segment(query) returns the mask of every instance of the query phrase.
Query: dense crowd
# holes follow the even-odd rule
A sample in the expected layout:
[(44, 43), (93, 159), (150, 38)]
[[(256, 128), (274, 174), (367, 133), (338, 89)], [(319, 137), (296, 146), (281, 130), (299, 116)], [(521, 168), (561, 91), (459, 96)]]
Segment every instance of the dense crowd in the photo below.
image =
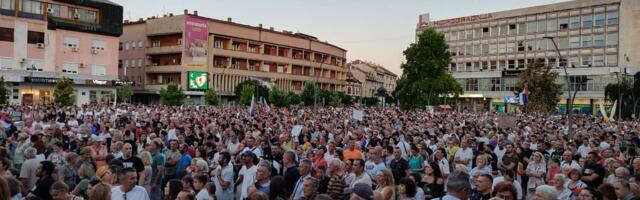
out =
[[(294, 200), (305, 199), (401, 200), (412, 199), (477, 200), (500, 199), (570, 200), (635, 199), (640, 196), (640, 162), (637, 152), (640, 141), (640, 125), (637, 121), (609, 122), (595, 116), (575, 116), (572, 134), (567, 133), (567, 117), (518, 114), (509, 124), (497, 113), (401, 111), (395, 107), (379, 108), (322, 108), (292, 107), (271, 109), (267, 112), (248, 112), (246, 107), (181, 106), (177, 107), (121, 104), (117, 106), (95, 105), (61, 108), (50, 106), (5, 106), (0, 109), (0, 167), (0, 200), (18, 199), (95, 200), (195, 199), (200, 200), (218, 199), (222, 200), (241, 199), (257, 200), (270, 199)], [(353, 116), (356, 111), (362, 111), (362, 116)]]

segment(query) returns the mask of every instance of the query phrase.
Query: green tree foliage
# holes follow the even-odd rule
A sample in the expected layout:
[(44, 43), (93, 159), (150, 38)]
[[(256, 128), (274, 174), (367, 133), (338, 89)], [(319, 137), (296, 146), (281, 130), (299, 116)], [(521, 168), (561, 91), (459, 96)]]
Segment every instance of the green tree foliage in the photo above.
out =
[[(245, 85), (249, 85), (254, 87), (254, 92), (256, 100), (259, 97), (267, 98), (268, 101), (270, 101), (269, 96), (269, 88), (268, 88), (259, 82), (255, 80), (248, 80), (242, 82), (236, 86), (234, 92), (237, 98), (242, 96), (242, 89)], [(256, 94), (256, 90), (257, 90), (257, 94)], [(250, 102), (250, 97), (249, 100)]]
[(329, 105), (335, 107), (342, 106), (342, 97), (339, 92), (332, 92), (329, 101)]
[(244, 84), (240, 89), (240, 100), (239, 100), (241, 104), (246, 106), (250, 105), (252, 97), (256, 98), (256, 102), (258, 98), (254, 96), (255, 92), (255, 85), (248, 84)]
[(282, 107), (290, 105), (289, 99), (288, 98), (288, 94), (287, 92), (282, 90), (277, 87), (275, 87), (270, 91), (269, 98), (269, 103), (270, 103), (278, 107)]
[(287, 101), (289, 104), (290, 105), (296, 105), (300, 104), (301, 100), (300, 96), (291, 91), (290, 90), (287, 94)]
[(175, 84), (170, 84), (160, 90), (160, 102), (165, 105), (169, 105), (174, 106), (182, 105), (184, 102), (185, 95), (179, 85)]
[(0, 105), (9, 103), (8, 102), (8, 89), (7, 89), (5, 84), (4, 77), (0, 77)]
[(314, 83), (316, 82), (308, 81), (304, 83), (304, 86), (300, 96), (301, 101), (303, 102), (305, 106), (313, 106), (315, 101), (315, 96), (317, 92), (317, 96), (318, 94), (317, 101), (318, 103), (322, 103), (322, 101), (319, 87)]
[(206, 93), (204, 99), (206, 104), (209, 105), (219, 105), (220, 100), (218, 95), (217, 94), (215, 90), (211, 89), (208, 89)]
[(528, 82), (529, 95), (528, 95), (526, 108), (527, 112), (547, 113), (555, 109), (561, 93), (562, 85), (557, 83), (558, 73), (551, 70), (551, 67), (541, 62), (536, 61), (528, 66), (526, 70), (519, 74), (517, 86), (519, 88), (516, 94), (517, 96)]
[[(618, 101), (618, 105), (622, 105), (622, 108), (616, 108), (617, 113), (622, 110), (621, 114), (623, 118), (630, 118), (634, 114), (638, 115), (638, 109), (640, 101), (639, 94), (640, 96), (640, 71), (634, 75), (633, 81), (625, 77), (620, 77), (620, 83), (612, 83), (608, 84), (605, 88), (605, 97), (612, 102), (614, 101)], [(616, 118), (618, 115), (616, 113)], [(622, 99), (619, 98), (622, 97)]]
[(447, 71), (450, 59), (448, 48), (443, 35), (432, 28), (428, 28), (423, 31), (416, 43), (411, 44), (403, 53), (407, 62), (402, 64), (403, 74), (401, 78), (397, 81), (397, 85), (394, 95), (400, 100), (401, 108), (406, 109), (410, 109), (423, 108), (427, 105), (442, 104), (446, 96), (452, 95), (457, 96), (463, 92), (462, 87)]
[(117, 88), (117, 97), (123, 102), (130, 102), (131, 98), (133, 94), (133, 90), (131, 86), (128, 84), (124, 84)]
[(72, 80), (66, 77), (57, 80), (56, 83), (53, 96), (54, 96), (54, 102), (56, 105), (61, 107), (74, 105), (75, 103), (75, 98), (73, 94), (74, 90), (73, 89), (73, 84)]

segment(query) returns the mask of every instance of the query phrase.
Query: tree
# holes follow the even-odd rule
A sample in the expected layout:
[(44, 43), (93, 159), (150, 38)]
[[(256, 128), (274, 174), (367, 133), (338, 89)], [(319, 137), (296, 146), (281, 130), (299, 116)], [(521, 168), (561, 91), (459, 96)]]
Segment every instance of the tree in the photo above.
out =
[(243, 85), (240, 89), (240, 103), (247, 106), (250, 105), (252, 97), (253, 98), (255, 98), (254, 93), (255, 95), (255, 85), (245, 84), (247, 85)]
[(237, 98), (242, 96), (242, 89), (245, 85), (249, 85), (254, 87), (254, 93), (252, 94), (256, 94), (256, 99), (260, 97), (267, 98), (268, 101), (271, 100), (267, 97), (269, 97), (269, 89), (258, 81), (254, 80), (248, 80), (242, 82), (236, 86), (234, 92)]
[[(304, 83), (304, 86), (300, 96), (301, 101), (303, 102), (305, 106), (310, 106), (314, 105), (316, 99), (315, 95), (320, 92), (320, 91), (319, 87), (314, 83), (316, 82), (308, 81)], [(317, 99), (321, 104), (321, 98), (319, 93)]]
[[(638, 102), (635, 98), (638, 91), (640, 91), (640, 83), (637, 79), (632, 82), (626, 78), (622, 78), (619, 83), (612, 83), (608, 84), (605, 88), (605, 96), (608, 100), (612, 101), (618, 101), (616, 111), (615, 113), (621, 112), (621, 116), (624, 118), (632, 117), (630, 116), (636, 112)], [(640, 78), (640, 73), (636, 73), (635, 78)], [(619, 106), (623, 106), (621, 110)], [(615, 117), (619, 116), (617, 113)], [(622, 97), (622, 99), (619, 98)]]
[(8, 102), (8, 91), (5, 84), (4, 77), (2, 77), (4, 76), (0, 77), (0, 105), (9, 103)]
[(219, 97), (215, 91), (216, 90), (210, 89), (206, 92), (204, 99), (206, 104), (209, 105), (219, 105), (219, 101), (220, 101)]
[(558, 73), (551, 70), (551, 67), (542, 62), (537, 61), (528, 65), (526, 70), (520, 73), (516, 87), (517, 87), (516, 96), (522, 91), (526, 84), (528, 84), (529, 95), (528, 95), (526, 107), (527, 112), (531, 111), (541, 113), (547, 113), (555, 109), (561, 93), (562, 85), (557, 83)]
[(161, 88), (160, 93), (160, 102), (165, 105), (175, 106), (182, 105), (184, 102), (185, 95), (179, 85), (175, 84), (170, 84), (165, 87), (166, 88)]
[(75, 104), (75, 99), (73, 95), (74, 90), (73, 89), (73, 84), (72, 80), (66, 77), (57, 80), (56, 83), (53, 96), (54, 96), (54, 102), (57, 106), (61, 107), (70, 106)]
[(417, 42), (412, 44), (403, 51), (407, 62), (401, 65), (403, 72), (403, 76), (397, 81), (397, 85), (394, 95), (400, 100), (401, 108), (408, 109), (424, 108), (424, 106), (443, 103), (445, 98), (450, 95), (457, 96), (463, 92), (462, 87), (447, 71), (450, 60), (450, 55), (443, 35), (432, 28), (426, 28), (419, 37)]
[(287, 94), (287, 101), (289, 104), (290, 105), (296, 105), (300, 104), (301, 100), (300, 96), (291, 91), (290, 90)]
[(288, 97), (288, 93), (287, 92), (282, 90), (277, 87), (273, 87), (269, 94), (269, 99), (268, 97), (270, 103), (278, 107), (282, 107), (287, 106), (290, 104)]
[(329, 101), (329, 105), (335, 107), (341, 106), (342, 104), (342, 97), (340, 93), (336, 91), (334, 92), (332, 92)]
[(133, 92), (132, 87), (128, 84), (124, 84), (117, 88), (118, 99), (119, 97), (122, 101), (123, 102), (130, 102)]

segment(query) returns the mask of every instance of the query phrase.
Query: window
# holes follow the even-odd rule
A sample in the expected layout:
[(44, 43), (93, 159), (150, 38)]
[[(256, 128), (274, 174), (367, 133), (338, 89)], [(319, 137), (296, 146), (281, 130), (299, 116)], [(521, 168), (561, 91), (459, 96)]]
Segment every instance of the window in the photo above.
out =
[(499, 54), (504, 53), (505, 53), (506, 49), (506, 44), (504, 43), (502, 43), (498, 45), (498, 52)]
[(538, 26), (537, 24), (538, 29), (537, 32), (546, 32), (547, 25), (547, 21), (543, 20), (539, 21), (538, 22)]
[(482, 47), (482, 51), (481, 55), (488, 55), (489, 53), (489, 45), (487, 44), (483, 44)]
[(595, 13), (594, 18), (595, 24), (593, 25), (597, 27), (601, 26), (604, 26), (605, 24), (605, 14), (603, 13), (598, 13), (600, 14), (596, 14)]
[(138, 66), (142, 67), (143, 65), (144, 67), (144, 59), (139, 59), (138, 62)]
[(525, 49), (524, 42), (522, 41), (518, 41), (517, 44), (518, 44), (517, 47), (517, 51), (520, 52), (525, 51)]
[(124, 47), (123, 42), (119, 42), (119, 48), (118, 48), (120, 51), (123, 50), (123, 45)]
[(20, 11), (28, 13), (37, 14), (43, 14), (43, 3), (42, 3), (38, 1), (30, 0), (22, 0), (21, 3), (21, 7)]
[(568, 37), (559, 37), (557, 41), (556, 40), (558, 47), (558, 49), (567, 49), (569, 46), (569, 41)]
[(13, 4), (14, 0), (0, 0), (0, 9), (10, 10), (14, 10), (14, 6)]
[(553, 68), (558, 67), (556, 62), (556, 58), (548, 58), (548, 66), (553, 67)]
[(510, 24), (509, 27), (509, 33), (507, 34), (512, 35), (518, 34), (517, 33), (517, 25), (515, 24)]
[(491, 28), (491, 32), (490, 36), (493, 37), (497, 36), (498, 34), (498, 27), (496, 26), (492, 27)]
[(92, 64), (92, 75), (101, 76), (107, 75), (106, 74), (105, 66), (103, 65), (94, 64), (93, 66)]
[(592, 40), (591, 35), (583, 35), (582, 38), (582, 47), (585, 48), (591, 47), (592, 43)]
[(473, 46), (469, 45), (470, 46), (465, 46), (465, 55), (470, 56), (468, 55), (473, 55)]
[(52, 12), (48, 13), (48, 16), (58, 17), (62, 17), (61, 12), (61, 8), (68, 8), (65, 6), (63, 6), (55, 4), (49, 4), (48, 7)]
[(27, 40), (27, 41), (29, 44), (44, 43), (44, 33), (42, 32), (28, 31)]
[(526, 42), (527, 50), (528, 51), (532, 51), (534, 50), (535, 42), (536, 41), (530, 40)]
[(587, 88), (587, 83), (588, 79), (587, 76), (569, 76), (569, 81), (571, 85), (572, 88), (576, 91), (585, 91)]
[(473, 31), (471, 30), (466, 30), (466, 35), (465, 39), (466, 39), (468, 40), (473, 39)]
[(574, 16), (570, 18), (570, 22), (569, 27), (571, 29), (576, 29), (580, 28), (580, 16)]
[(569, 67), (575, 67), (580, 65), (580, 58), (578, 57), (571, 57), (570, 59), (569, 57), (570, 65)]
[(500, 35), (503, 36), (507, 35), (508, 31), (508, 25), (503, 25), (501, 26), (500, 27)]
[(492, 70), (496, 70), (497, 68), (497, 62), (495, 61), (490, 61), (490, 69)]
[(605, 38), (603, 34), (598, 34), (600, 35), (594, 35), (593, 37), (594, 43), (594, 47), (603, 47), (605, 45), (605, 41), (604, 38)]
[(506, 62), (503, 60), (502, 60), (498, 62), (498, 69), (505, 69), (506, 67)]
[(526, 68), (525, 67), (525, 60), (523, 59), (519, 59), (517, 64), (517, 68), (520, 69)]
[[(97, 13), (94, 11), (89, 10), (85, 9), (75, 9), (75, 12), (78, 20), (81, 21), (86, 22), (97, 23)], [(75, 19), (75, 16), (74, 17)]]
[(474, 78), (467, 78), (465, 84), (465, 91), (478, 91), (478, 79)]
[(12, 96), (13, 94), (13, 99), (18, 99), (19, 97), (19, 89), (13, 89)]
[(482, 36), (482, 29), (480, 28), (476, 29), (475, 28), (474, 34), (474, 38), (481, 38)]
[(79, 65), (78, 63), (64, 63), (62, 68), (62, 72), (64, 73), (71, 74), (76, 74), (78, 73), (78, 69)]
[[(138, 41), (138, 46), (139, 48), (143, 48), (144, 47), (143, 42), (144, 41)], [(180, 40), (179, 39), (179, 41), (180, 41)]]
[(526, 32), (526, 28), (525, 23), (519, 23), (518, 26), (518, 35), (524, 35)]
[(97, 40), (92, 40), (92, 44), (91, 49), (94, 50), (98, 50), (103, 51), (106, 49), (104, 48), (106, 45), (105, 41)]
[(606, 59), (606, 65), (609, 66), (617, 66), (618, 63), (617, 62), (618, 58), (616, 54), (611, 54), (609, 55), (606, 56), (607, 61)]
[(124, 66), (125, 68), (129, 67), (129, 60), (124, 60)]
[(537, 42), (537, 50), (540, 51), (546, 51), (547, 49), (547, 40), (549, 39), (539, 39)]
[(74, 37), (63, 37), (63, 46), (71, 48), (75, 48), (79, 46), (79, 39)]
[(128, 42), (123, 43), (126, 44), (124, 46), (124, 50), (129, 50), (130, 46), (130, 43)]
[(495, 44), (490, 44), (489, 47), (489, 54), (496, 54), (497, 52), (497, 45)]
[(569, 19), (567, 18), (559, 18), (558, 21), (559, 26), (559, 30), (568, 30), (569, 24)]
[(507, 52), (510, 53), (515, 52), (516, 50), (516, 43), (514, 42), (509, 42), (507, 45)]
[(591, 28), (593, 24), (593, 23), (592, 19), (593, 21), (592, 15), (588, 14), (590, 15), (583, 15), (582, 18), (582, 27), (585, 28)]
[(578, 37), (570, 37), (569, 40), (569, 48), (579, 48), (580, 46), (580, 38)]
[(547, 22), (547, 29), (546, 27), (547, 31), (548, 31), (552, 32), (557, 30), (557, 22), (555, 18), (553, 19), (549, 19)]
[(608, 46), (613, 45), (617, 45), (618, 43), (618, 33), (608, 33), (606, 36), (606, 45)]
[(3, 41), (14, 42), (14, 29), (10, 28), (8, 28), (0, 27), (0, 41)]
[(476, 56), (481, 55), (481, 46), (479, 45), (474, 45), (473, 47), (474, 51), (473, 49), (473, 55), (474, 55)]
[(590, 56), (582, 56), (582, 66), (587, 67), (591, 67), (592, 65), (592, 57)]
[(607, 25), (617, 25), (619, 22), (619, 18), (618, 20), (619, 15), (618, 11), (614, 11), (612, 12), (608, 12), (607, 15)]
[(159, 47), (161, 45), (160, 41), (153, 41), (152, 43), (152, 47)]
[(532, 22), (527, 22), (527, 28), (526, 33), (535, 33), (537, 30), (536, 31), (537, 25), (538, 24), (534, 21), (530, 21)]
[(508, 60), (508, 67), (507, 65), (508, 69), (514, 69), (515, 67), (515, 60)]
[(597, 55), (593, 57), (593, 66), (599, 67), (604, 66), (604, 56), (602, 55)]

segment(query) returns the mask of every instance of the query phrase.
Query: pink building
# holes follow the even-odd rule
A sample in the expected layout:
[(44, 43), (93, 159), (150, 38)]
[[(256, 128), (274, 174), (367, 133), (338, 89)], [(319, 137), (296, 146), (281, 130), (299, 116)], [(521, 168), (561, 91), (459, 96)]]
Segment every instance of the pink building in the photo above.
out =
[(53, 91), (57, 78), (68, 77), (74, 81), (76, 101), (78, 105), (95, 102), (112, 102), (115, 95), (115, 85), (119, 84), (117, 67), (118, 63), (118, 37), (122, 32), (122, 7), (104, 0), (98, 1), (83, 1), (79, 0), (61, 1), (45, 0), (41, 1), (31, 0), (0, 0), (0, 75), (8, 82), (10, 92), (9, 101), (13, 104), (49, 103), (53, 101)]

